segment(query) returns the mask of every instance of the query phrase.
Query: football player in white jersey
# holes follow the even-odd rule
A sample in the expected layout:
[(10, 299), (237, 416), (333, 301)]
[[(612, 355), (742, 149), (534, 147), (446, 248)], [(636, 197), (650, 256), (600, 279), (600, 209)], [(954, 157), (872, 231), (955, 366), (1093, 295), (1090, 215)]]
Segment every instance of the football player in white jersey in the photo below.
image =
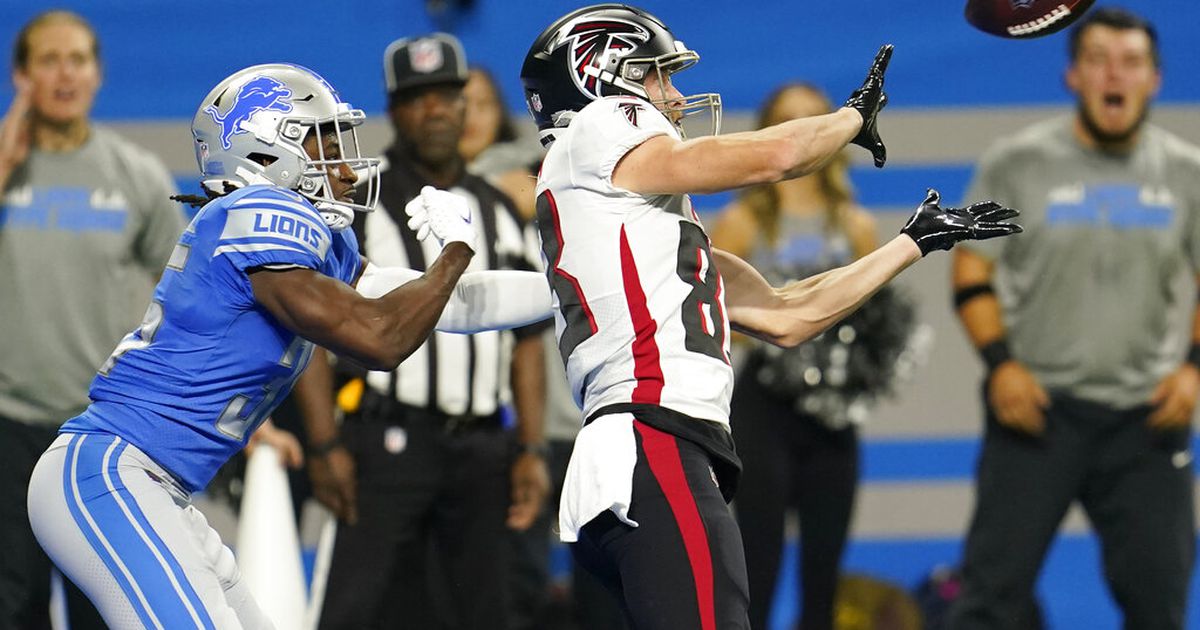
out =
[[(577, 437), (560, 504), (561, 538), (572, 545), (575, 557), (619, 595), (631, 628), (655, 630), (748, 628), (746, 576), (740, 534), (728, 508), (740, 467), (729, 432), (728, 411), (733, 379), (727, 343), (731, 328), (779, 345), (795, 345), (818, 334), (862, 304), (874, 291), (931, 250), (948, 249), (959, 240), (998, 237), (1021, 230), (1005, 221), (1018, 213), (988, 201), (964, 209), (942, 208), (932, 189), (896, 238), (851, 265), (773, 288), (746, 262), (712, 247), (687, 196), (802, 176), (818, 169), (849, 142), (868, 148), (881, 168), (887, 156), (876, 127), (876, 115), (887, 102), (882, 85), (892, 46), (882, 47), (861, 87), (834, 113), (784, 123), (758, 131), (719, 136), (720, 100), (716, 93), (685, 97), (671, 84), (672, 75), (699, 60), (660, 20), (632, 6), (607, 4), (581, 8), (555, 21), (533, 42), (521, 72), (528, 106), (547, 149), (537, 187), (537, 216), (554, 302), (561, 355), (586, 424)], [(711, 114), (715, 135), (684, 140), (681, 121), (703, 110)]]

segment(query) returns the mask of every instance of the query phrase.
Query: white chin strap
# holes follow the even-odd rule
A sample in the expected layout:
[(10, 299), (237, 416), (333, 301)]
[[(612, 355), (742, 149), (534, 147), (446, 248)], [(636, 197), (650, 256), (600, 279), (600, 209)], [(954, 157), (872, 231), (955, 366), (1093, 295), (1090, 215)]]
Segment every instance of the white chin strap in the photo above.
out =
[(335, 233), (344, 230), (352, 225), (354, 217), (354, 210), (344, 205), (327, 201), (316, 201), (312, 203), (320, 213), (326, 225)]

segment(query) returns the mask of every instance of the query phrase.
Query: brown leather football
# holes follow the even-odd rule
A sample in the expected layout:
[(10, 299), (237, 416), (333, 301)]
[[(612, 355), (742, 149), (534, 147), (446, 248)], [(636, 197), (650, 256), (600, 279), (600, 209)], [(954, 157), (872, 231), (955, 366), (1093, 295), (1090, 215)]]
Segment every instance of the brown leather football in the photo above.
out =
[(965, 9), (965, 17), (970, 24), (984, 32), (1006, 38), (1031, 38), (1044, 36), (1066, 28), (1077, 19), (1093, 4), (1095, 0), (968, 0)]

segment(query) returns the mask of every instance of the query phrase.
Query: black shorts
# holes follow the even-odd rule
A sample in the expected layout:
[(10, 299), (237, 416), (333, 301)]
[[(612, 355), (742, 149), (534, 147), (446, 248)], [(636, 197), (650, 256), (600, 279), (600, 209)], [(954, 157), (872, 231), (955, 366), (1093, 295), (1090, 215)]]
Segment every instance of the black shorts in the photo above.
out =
[(622, 522), (610, 511), (606, 511), (581, 528), (578, 542), (572, 546), (576, 560), (595, 575), (620, 598), (628, 623), (635, 630), (727, 630), (748, 629), (748, 589), (743, 547), (738, 527), (720, 489), (712, 455), (698, 444), (635, 420), (634, 425), (638, 454), (633, 476), (630, 519), (639, 524), (634, 528)]

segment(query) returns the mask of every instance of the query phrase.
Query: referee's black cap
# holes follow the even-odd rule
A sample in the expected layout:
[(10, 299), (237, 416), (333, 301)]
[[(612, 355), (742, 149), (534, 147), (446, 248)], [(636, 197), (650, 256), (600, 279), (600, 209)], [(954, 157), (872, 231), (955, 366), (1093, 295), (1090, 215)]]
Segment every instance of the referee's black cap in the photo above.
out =
[(461, 42), (451, 34), (438, 32), (417, 37), (398, 39), (389, 44), (384, 53), (384, 71), (387, 93), (390, 98), (400, 93), (419, 87), (441, 84), (465, 85), (468, 79), (468, 66)]

